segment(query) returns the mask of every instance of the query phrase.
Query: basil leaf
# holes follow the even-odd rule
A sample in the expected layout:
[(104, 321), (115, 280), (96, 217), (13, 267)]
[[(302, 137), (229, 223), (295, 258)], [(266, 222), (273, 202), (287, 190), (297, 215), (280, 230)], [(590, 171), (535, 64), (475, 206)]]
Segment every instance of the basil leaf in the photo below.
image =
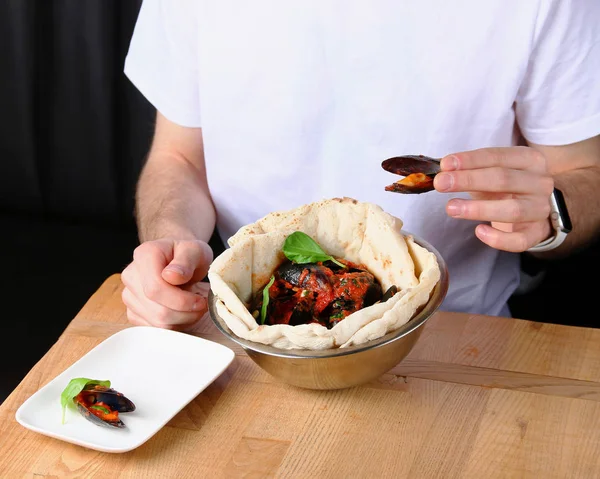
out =
[(330, 260), (339, 266), (346, 268), (346, 265), (341, 263), (331, 256), (326, 254), (318, 244), (308, 235), (300, 231), (296, 231), (288, 236), (285, 241), (282, 250), (284, 254), (289, 260), (299, 264), (321, 262)]
[(111, 411), (107, 408), (102, 406), (96, 405), (90, 406), (90, 408), (91, 409), (99, 410), (105, 414), (109, 414)]
[(101, 385), (106, 387), (110, 387), (111, 383), (109, 380), (97, 380), (86, 378), (73, 378), (68, 384), (61, 394), (62, 418), (62, 425), (65, 421), (65, 413), (67, 406), (71, 407), (73, 404), (73, 399), (88, 385)]
[(265, 324), (264, 323), (266, 319), (267, 309), (270, 297), (269, 296), (269, 289), (273, 284), (276, 278), (272, 275), (269, 282), (268, 283), (263, 290), (263, 301), (261, 309), (261, 324)]

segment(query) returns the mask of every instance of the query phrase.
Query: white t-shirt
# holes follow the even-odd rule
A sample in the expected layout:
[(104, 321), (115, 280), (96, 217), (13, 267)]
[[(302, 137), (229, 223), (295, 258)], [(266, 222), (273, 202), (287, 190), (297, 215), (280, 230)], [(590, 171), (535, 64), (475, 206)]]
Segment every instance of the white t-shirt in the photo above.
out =
[(449, 218), (444, 211), (450, 194), (401, 195), (384, 191), (384, 186), (400, 178), (381, 170), (382, 159), (402, 154), (423, 154), (437, 157), (474, 148), (516, 145), (519, 129), (528, 141), (548, 145), (568, 144), (600, 134), (600, 2), (596, 0), (443, 0), (349, 2), (340, 0), (291, 2), (276, 0), (245, 2), (230, 0), (144, 0), (125, 64), (125, 75), (165, 117), (182, 126), (202, 127), (209, 185), (218, 215), (218, 230), (224, 241), (240, 227), (274, 210), (287, 209), (325, 198), (347, 196), (375, 203), (404, 221), (404, 228), (435, 245), (449, 265), (450, 286), (443, 310), (510, 316), (506, 302), (519, 283), (519, 256), (490, 248), (474, 237), (475, 222)]

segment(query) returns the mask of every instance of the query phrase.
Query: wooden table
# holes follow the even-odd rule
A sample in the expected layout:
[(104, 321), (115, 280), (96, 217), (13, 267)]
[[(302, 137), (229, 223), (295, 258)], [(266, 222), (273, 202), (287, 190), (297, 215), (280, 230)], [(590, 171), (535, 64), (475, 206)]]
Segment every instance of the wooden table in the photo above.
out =
[(0, 477), (197, 478), (229, 477), (438, 478), (600, 478), (600, 330), (536, 323), (522, 320), (440, 312), (429, 320), (413, 352), (401, 363), (374, 383), (361, 387), (337, 391), (311, 391), (280, 384), (256, 366), (238, 346), (223, 337), (208, 320), (203, 322), (197, 335), (230, 346), (237, 354), (229, 369), (147, 442), (129, 453), (107, 455), (28, 431), (13, 419), (22, 402), (108, 336), (128, 326), (120, 294), (122, 288), (119, 275), (113, 275), (95, 293), (58, 340), (0, 407)]

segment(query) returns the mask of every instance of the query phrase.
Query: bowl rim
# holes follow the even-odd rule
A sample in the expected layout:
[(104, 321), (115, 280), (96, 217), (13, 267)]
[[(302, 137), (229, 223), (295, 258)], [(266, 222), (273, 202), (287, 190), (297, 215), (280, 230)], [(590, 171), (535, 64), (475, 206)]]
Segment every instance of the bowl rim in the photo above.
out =
[(412, 233), (402, 230), (402, 234), (407, 237), (412, 237), (416, 244), (423, 247), (435, 255), (440, 269), (440, 279), (434, 287), (427, 303), (413, 318), (399, 328), (379, 338), (363, 343), (343, 348), (332, 348), (321, 350), (295, 349), (283, 349), (247, 340), (235, 335), (220, 316), (216, 309), (217, 296), (209, 289), (208, 302), (209, 316), (218, 329), (227, 337), (239, 345), (244, 349), (270, 356), (281, 357), (291, 359), (326, 358), (338, 357), (357, 353), (366, 350), (382, 347), (406, 336), (425, 324), (428, 319), (439, 309), (447, 293), (449, 285), (449, 274), (446, 262), (437, 249), (424, 239)]

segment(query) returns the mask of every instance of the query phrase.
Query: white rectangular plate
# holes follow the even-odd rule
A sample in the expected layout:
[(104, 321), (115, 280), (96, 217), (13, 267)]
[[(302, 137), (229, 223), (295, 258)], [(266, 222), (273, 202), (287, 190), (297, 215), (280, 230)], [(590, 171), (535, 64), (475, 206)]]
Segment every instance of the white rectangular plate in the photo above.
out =
[[(187, 334), (153, 327), (137, 326), (125, 329), (109, 337), (25, 401), (16, 412), (16, 420), (23, 426), (31, 430), (51, 437), (99, 451), (115, 453), (127, 452), (143, 444), (220, 375), (224, 372), (234, 358), (234, 352), (223, 345)], [(119, 414), (126, 427), (121, 429), (98, 426), (86, 419), (75, 410), (68, 408), (62, 425), (61, 393), (70, 380), (78, 377), (111, 381), (111, 387), (122, 393), (136, 405), (136, 411)]]

